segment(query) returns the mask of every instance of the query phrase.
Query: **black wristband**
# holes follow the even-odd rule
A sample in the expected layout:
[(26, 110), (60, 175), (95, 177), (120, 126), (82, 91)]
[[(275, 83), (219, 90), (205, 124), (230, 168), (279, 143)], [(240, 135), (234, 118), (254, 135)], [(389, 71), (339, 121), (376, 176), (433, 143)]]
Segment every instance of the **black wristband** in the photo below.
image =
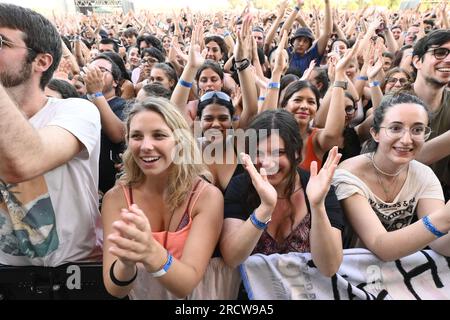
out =
[[(237, 71), (242, 71), (246, 69), (246, 68), (250, 66), (250, 60), (246, 58), (247, 59), (244, 59), (240, 61), (235, 62), (234, 66)], [(240, 65), (238, 68), (237, 63), (240, 63)]]
[(116, 259), (111, 266), (109, 274), (112, 282), (116, 285), (119, 286), (124, 287), (129, 285), (136, 279), (138, 271), (137, 266), (136, 267), (136, 271), (134, 275), (130, 280), (124, 281), (118, 280), (114, 275), (113, 269), (117, 261)]

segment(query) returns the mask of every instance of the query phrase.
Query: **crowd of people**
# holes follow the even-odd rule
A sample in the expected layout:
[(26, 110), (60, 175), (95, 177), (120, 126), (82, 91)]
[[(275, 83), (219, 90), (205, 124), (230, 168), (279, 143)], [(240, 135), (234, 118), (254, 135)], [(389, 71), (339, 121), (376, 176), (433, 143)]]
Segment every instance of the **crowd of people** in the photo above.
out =
[(169, 14), (157, 14), (147, 11), (106, 16), (96, 14), (46, 17), (13, 4), (0, 4), (0, 163), (0, 265), (17, 267), (57, 267), (70, 263), (101, 263), (104, 286), (111, 297), (140, 299), (245, 299), (245, 291), (241, 285), (238, 266), (253, 254), (311, 252), (315, 267), (327, 278), (338, 272), (346, 248), (365, 247), (383, 261), (393, 261), (427, 247), (446, 257), (450, 256), (450, 31), (446, 1), (430, 9), (421, 8), (395, 11), (366, 7), (356, 11), (334, 9), (328, 0), (305, 11), (304, 0), (296, 0), (294, 6), (283, 0), (272, 13), (256, 10), (249, 5), (240, 13), (222, 12), (202, 14), (185, 9)]

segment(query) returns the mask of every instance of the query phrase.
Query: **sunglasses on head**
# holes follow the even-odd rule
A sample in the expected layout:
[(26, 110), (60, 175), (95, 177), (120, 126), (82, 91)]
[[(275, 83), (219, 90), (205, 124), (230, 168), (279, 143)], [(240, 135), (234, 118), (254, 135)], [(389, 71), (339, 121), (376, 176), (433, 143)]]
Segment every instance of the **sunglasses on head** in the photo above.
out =
[(212, 99), (215, 97), (219, 99), (227, 102), (231, 102), (231, 98), (227, 94), (220, 91), (208, 91), (210, 92), (206, 92), (200, 99), (200, 102), (204, 102), (204, 101)]

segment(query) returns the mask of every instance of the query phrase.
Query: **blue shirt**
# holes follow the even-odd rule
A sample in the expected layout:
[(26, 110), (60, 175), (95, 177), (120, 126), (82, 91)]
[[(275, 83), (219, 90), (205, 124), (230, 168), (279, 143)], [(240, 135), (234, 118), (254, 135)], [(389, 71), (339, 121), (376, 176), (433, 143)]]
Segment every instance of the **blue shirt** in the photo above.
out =
[(293, 53), (292, 51), (292, 47), (288, 48), (288, 49), (290, 60), (289, 68), (300, 71), (300, 72), (302, 76), (304, 72), (309, 66), (309, 65), (312, 60), (316, 60), (316, 66), (319, 66), (322, 56), (319, 54), (318, 49), (317, 42), (303, 55), (301, 55), (297, 53)]

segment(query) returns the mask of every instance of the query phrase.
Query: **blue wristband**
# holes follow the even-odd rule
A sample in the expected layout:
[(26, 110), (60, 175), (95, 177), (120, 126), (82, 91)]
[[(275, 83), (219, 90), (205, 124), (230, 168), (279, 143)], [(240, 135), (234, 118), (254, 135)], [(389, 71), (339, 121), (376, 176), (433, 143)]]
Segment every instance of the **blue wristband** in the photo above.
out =
[(100, 97), (103, 97), (103, 93), (101, 92), (97, 92), (92, 94), (87, 94), (86, 96), (88, 100), (92, 102), (94, 100)]
[(270, 82), (268, 85), (268, 89), (273, 89), (271, 88), (280, 89), (280, 83), (278, 82)]
[(190, 88), (194, 85), (192, 84), (194, 83), (185, 81), (184, 80), (180, 78), (178, 82), (180, 85), (185, 87)]
[(368, 77), (366, 76), (359, 76), (355, 79), (357, 80), (361, 80), (368, 81)]
[(369, 82), (369, 87), (375, 87), (380, 86), (381, 83), (378, 81), (372, 81), (374, 82)]
[(170, 267), (173, 261), (173, 256), (168, 251), (168, 255), (166, 263), (165, 263), (161, 269), (155, 272), (154, 272), (150, 274), (154, 277), (160, 277), (166, 274)]
[(250, 220), (255, 227), (260, 230), (263, 230), (267, 228), (268, 224), (271, 220), (270, 218), (268, 221), (264, 222), (261, 221), (256, 218), (255, 212), (253, 212), (250, 216)]
[(429, 218), (429, 216), (426, 216), (422, 218), (422, 220), (426, 228), (438, 238), (446, 235), (448, 233), (443, 233), (436, 228), (431, 222)]
[(264, 96), (260, 96), (258, 99), (258, 101), (265, 101), (265, 97)]

